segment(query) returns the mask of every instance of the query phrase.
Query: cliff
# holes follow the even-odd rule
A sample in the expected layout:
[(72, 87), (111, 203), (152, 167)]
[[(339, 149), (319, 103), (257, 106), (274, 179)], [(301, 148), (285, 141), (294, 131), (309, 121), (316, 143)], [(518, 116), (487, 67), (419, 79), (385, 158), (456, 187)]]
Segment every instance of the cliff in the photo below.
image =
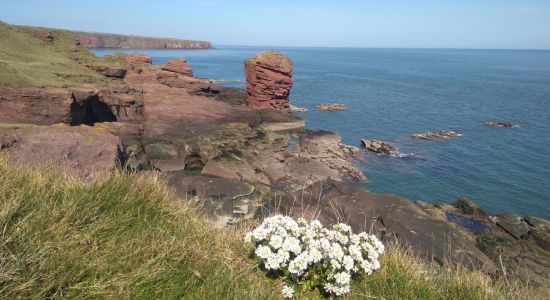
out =
[(83, 46), (91, 48), (118, 48), (151, 49), (205, 49), (212, 48), (211, 43), (206, 41), (199, 41), (178, 39), (166, 38), (158, 38), (116, 34), (81, 32), (73, 32), (73, 36)]

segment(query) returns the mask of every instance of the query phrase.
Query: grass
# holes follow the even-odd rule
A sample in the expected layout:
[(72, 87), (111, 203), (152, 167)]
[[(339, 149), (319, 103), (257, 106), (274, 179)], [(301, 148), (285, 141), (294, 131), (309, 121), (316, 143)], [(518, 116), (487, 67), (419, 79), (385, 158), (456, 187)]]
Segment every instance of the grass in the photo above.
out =
[[(248, 256), (250, 249), (241, 241), (245, 228), (215, 229), (205, 221), (201, 213), (187, 203), (172, 197), (162, 181), (154, 173), (133, 174), (116, 173), (106, 178), (85, 181), (68, 177), (50, 168), (26, 169), (10, 165), (4, 157), (0, 157), (0, 299), (31, 298), (69, 298), (88, 299), (92, 298), (155, 299), (276, 299), (279, 295), (281, 281), (267, 278)], [(538, 299), (534, 289), (507, 286), (499, 281), (495, 282), (483, 274), (462, 269), (437, 269), (429, 266), (400, 247), (390, 246), (382, 261), (383, 268), (372, 276), (357, 280), (349, 299)]]
[[(106, 81), (104, 77), (83, 65), (98, 60), (90, 51), (83, 47), (75, 45), (71, 33), (67, 31), (33, 27), (15, 26), (0, 22), (0, 87), (39, 87), (48, 86), (57, 87), (76, 86), (88, 83), (98, 83)], [(44, 41), (45, 37), (51, 32), (55, 39), (50, 43)]]
[(281, 65), (282, 69), (288, 72), (292, 72), (292, 66), (289, 59), (281, 53), (277, 51), (265, 51), (257, 54), (253, 57), (248, 58), (245, 62), (249, 67), (254, 68), (258, 60), (259, 61), (263, 61)]

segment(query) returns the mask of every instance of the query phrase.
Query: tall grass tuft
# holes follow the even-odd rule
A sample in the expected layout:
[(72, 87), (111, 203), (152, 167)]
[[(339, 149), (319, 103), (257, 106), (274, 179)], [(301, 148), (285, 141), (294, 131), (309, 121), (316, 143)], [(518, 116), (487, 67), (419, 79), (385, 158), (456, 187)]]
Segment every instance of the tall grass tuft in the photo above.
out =
[(114, 174), (108, 178), (86, 182), (58, 174), (54, 171), (45, 169), (31, 170), (11, 167), (2, 159), (0, 166), (0, 297), (7, 299), (22, 298), (181, 298), (216, 299), (222, 295), (228, 299), (272, 298), (271, 282), (263, 278), (242, 247), (241, 238), (235, 231), (214, 229), (194, 210), (184, 203), (170, 199), (162, 183), (153, 175)]

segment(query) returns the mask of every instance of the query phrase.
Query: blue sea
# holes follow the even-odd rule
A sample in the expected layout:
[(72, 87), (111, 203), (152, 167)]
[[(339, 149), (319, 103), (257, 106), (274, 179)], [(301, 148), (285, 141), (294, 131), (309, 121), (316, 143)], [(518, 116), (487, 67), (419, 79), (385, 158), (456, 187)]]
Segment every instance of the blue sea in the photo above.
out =
[[(346, 143), (357, 146), (363, 138), (387, 140), (393, 143), (401, 150), (399, 157), (383, 157), (371, 154), (360, 164), (370, 181), (364, 187), (375, 192), (396, 194), (415, 200), (424, 200), (434, 202), (452, 202), (461, 196), (469, 197), (492, 214), (510, 212), (522, 215), (533, 215), (550, 219), (550, 51), (492, 50), (296, 48), (275, 48), (293, 59), (294, 67), (294, 86), (291, 93), (291, 103), (308, 108), (310, 112), (300, 113), (309, 129), (323, 129), (338, 132)], [(162, 63), (174, 57), (186, 57), (193, 69), (195, 76), (225, 80), (225, 85), (244, 88), (243, 60), (264, 49), (255, 47), (219, 47), (211, 50), (137, 50), (152, 57), (155, 63)], [(410, 139), (411, 134), (432, 130), (453, 130), (463, 133), (461, 137), (445, 140), (421, 141)], [(334, 112), (318, 112), (315, 107), (319, 102), (339, 102), (347, 104), (349, 110)], [(512, 129), (485, 127), (483, 121), (503, 119), (520, 126)], [(94, 50), (99, 55), (111, 54), (120, 50)]]

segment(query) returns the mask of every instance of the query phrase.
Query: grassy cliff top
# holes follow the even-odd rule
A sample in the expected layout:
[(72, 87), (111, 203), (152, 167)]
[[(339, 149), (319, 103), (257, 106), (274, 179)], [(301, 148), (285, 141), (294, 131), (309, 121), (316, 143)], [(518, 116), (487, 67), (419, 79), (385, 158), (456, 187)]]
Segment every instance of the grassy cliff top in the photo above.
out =
[(279, 65), (283, 71), (288, 72), (292, 72), (292, 64), (289, 58), (280, 52), (276, 51), (264, 51), (257, 54), (253, 57), (249, 58), (244, 62), (253, 68), (259, 61), (270, 64), (275, 65)]
[[(267, 278), (254, 260), (249, 258), (250, 245), (243, 244), (244, 228), (215, 229), (204, 219), (203, 215), (192, 206), (194, 202), (173, 198), (156, 174), (114, 174), (105, 178), (83, 181), (66, 176), (48, 168), (28, 169), (12, 166), (0, 155), (0, 279), (0, 299), (58, 299), (62, 298), (89, 299), (105, 298), (144, 299), (278, 299), (282, 285), (279, 280)], [(348, 299), (544, 299), (544, 295), (534, 295), (532, 291), (499, 281), (495, 282), (483, 274), (462, 268), (443, 269), (428, 265), (401, 248), (389, 246), (381, 261), (382, 268), (369, 277), (356, 279)]]
[[(83, 47), (76, 45), (69, 31), (34, 27), (14, 26), (0, 22), (0, 87), (23, 87), (32, 86), (36, 87), (47, 86), (61, 87), (101, 81), (105, 79), (92, 70), (82, 65), (99, 60), (90, 51)], [(53, 39), (49, 39), (50, 34)]]

